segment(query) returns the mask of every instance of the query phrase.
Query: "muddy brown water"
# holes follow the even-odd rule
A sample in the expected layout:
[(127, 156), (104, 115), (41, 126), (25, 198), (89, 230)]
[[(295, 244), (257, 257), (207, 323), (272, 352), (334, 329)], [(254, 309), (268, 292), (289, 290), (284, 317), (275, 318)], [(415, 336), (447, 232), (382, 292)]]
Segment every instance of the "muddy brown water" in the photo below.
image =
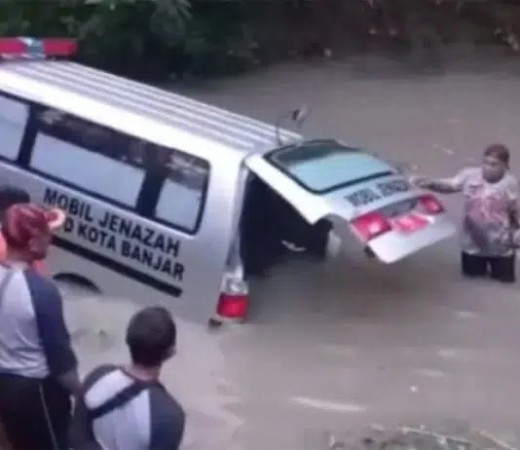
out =
[[(206, 450), (320, 449), (310, 445), (326, 432), (355, 433), (372, 423), (387, 427), (406, 424), (437, 429), (470, 428), (492, 432), (511, 444), (517, 442), (520, 366), (520, 295), (517, 286), (502, 286), (487, 281), (469, 282), (458, 275), (458, 240), (452, 239), (390, 267), (366, 259), (355, 245), (349, 254), (320, 265), (298, 260), (275, 269), (269, 278), (255, 283), (249, 324), (213, 333), (191, 324), (180, 323), (179, 355), (165, 368), (164, 381), (182, 401), (188, 411), (188, 428), (184, 448)], [(493, 55), (483, 60), (481, 55), (471, 60), (454, 57), (447, 71), (410, 72), (402, 63), (378, 57), (287, 64), (237, 78), (172, 87), (197, 98), (271, 122), (279, 112), (307, 102), (312, 112), (303, 131), (308, 137), (336, 136), (351, 144), (379, 151), (390, 160), (406, 163), (410, 172), (446, 176), (469, 164), (477, 164), (484, 146), (498, 140), (512, 147), (512, 170), (520, 174), (520, 81), (517, 62)], [(121, 334), (134, 307), (124, 299), (90, 299), (67, 301), (67, 315), (76, 335), (84, 371), (102, 360), (125, 360), (126, 356)], [(446, 198), (447, 207), (456, 221), (460, 215), (461, 198)]]

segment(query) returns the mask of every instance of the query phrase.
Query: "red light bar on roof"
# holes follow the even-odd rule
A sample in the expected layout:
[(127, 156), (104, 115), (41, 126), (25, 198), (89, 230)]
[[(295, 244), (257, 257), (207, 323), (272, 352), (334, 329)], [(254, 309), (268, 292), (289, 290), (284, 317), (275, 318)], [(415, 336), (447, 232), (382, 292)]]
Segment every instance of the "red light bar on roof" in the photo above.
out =
[(76, 41), (72, 39), (60, 38), (36, 39), (19, 37), (21, 38), (0, 38), (0, 57), (9, 59), (24, 58), (68, 57), (73, 56), (78, 50), (78, 45)]

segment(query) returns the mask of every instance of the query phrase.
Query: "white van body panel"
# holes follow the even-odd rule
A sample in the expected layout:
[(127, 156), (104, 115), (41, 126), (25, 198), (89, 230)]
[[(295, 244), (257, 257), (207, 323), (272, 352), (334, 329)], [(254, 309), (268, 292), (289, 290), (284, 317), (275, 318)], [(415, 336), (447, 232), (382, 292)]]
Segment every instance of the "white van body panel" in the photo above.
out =
[[(182, 142), (186, 150), (200, 157), (216, 156), (212, 150), (204, 148), (206, 144), (217, 145), (223, 153), (218, 156), (236, 158), (245, 152), (271, 150), (277, 146), (274, 126), (150, 86), (71, 62), (39, 61), (35, 62), (7, 62), (0, 64), (0, 90), (33, 101), (69, 112), (75, 115), (145, 139), (165, 145)], [(280, 136), (285, 142), (300, 139), (298, 134), (281, 129)], [(166, 129), (168, 135), (162, 136)]]
[[(50, 267), (54, 274), (76, 274), (88, 279), (104, 292), (127, 297), (143, 304), (167, 304), (173, 312), (191, 320), (205, 322), (214, 315), (230, 249), (230, 243), (235, 239), (243, 192), (243, 157), (249, 153), (273, 148), (277, 145), (274, 126), (159, 89), (71, 62), (53, 61), (12, 61), (0, 63), (0, 113), (0, 131), (9, 132), (9, 123), (27, 119), (30, 105), (49, 107), (151, 143), (175, 149), (206, 161), (210, 166), (209, 179), (201, 219), (196, 232), (191, 234), (142, 216), (130, 208), (120, 207), (74, 187), (51, 179), (21, 165), (17, 160), (22, 144), (19, 137), (0, 152), (0, 176), (3, 183), (12, 183), (28, 190), (34, 201), (61, 206), (68, 212), (67, 226), (56, 234), (56, 246), (50, 254)], [(177, 243), (177, 251), (167, 254), (159, 250), (152, 251), (146, 264), (128, 255), (128, 248), (122, 249), (124, 237), (101, 227), (107, 213), (138, 226), (146, 236), (133, 240), (138, 252), (150, 251), (151, 235)], [(83, 171), (82, 162), (76, 159), (69, 161), (49, 161), (55, 170)], [(158, 267), (161, 256), (172, 268), (169, 274), (153, 268), (150, 257)], [(281, 138), (288, 141), (299, 139), (299, 135), (281, 129)], [(39, 144), (55, 149), (51, 138), (38, 136)], [(100, 185), (109, 177), (100, 166), (98, 176)], [(71, 201), (84, 206), (88, 211), (75, 212), (77, 205), (71, 208)], [(123, 181), (118, 188), (123, 195), (126, 188)], [(100, 232), (110, 235), (101, 243)], [(108, 248), (106, 242), (116, 239)], [(172, 197), (172, 208), (177, 205)]]
[[(14, 167), (1, 165), (3, 182), (25, 187), (35, 202), (61, 207), (69, 213), (66, 224), (56, 235), (55, 242), (57, 249), (51, 253), (50, 267), (53, 274), (74, 274), (82, 276), (93, 283), (104, 293), (126, 297), (137, 302), (168, 305), (173, 311), (189, 320), (206, 321), (214, 313), (229, 247), (228, 243), (232, 238), (234, 208), (233, 192), (229, 192), (230, 199), (227, 203), (213, 197), (221, 191), (209, 186), (205, 219), (201, 223), (199, 234), (195, 237), (179, 233), (172, 229), (73, 190), (59, 185)], [(141, 229), (142, 239), (128, 239), (100, 224), (105, 223), (107, 214), (116, 215), (123, 220), (128, 220)], [(130, 254), (146, 251), (160, 234), (172, 241), (168, 252), (153, 251), (152, 264), (144, 264)], [(211, 216), (220, 217), (218, 233), (220, 238), (216, 239)], [(79, 214), (75, 216), (73, 203), (89, 206)], [(141, 275), (147, 276), (146, 284), (138, 281)], [(214, 177), (212, 182), (219, 183), (218, 177)], [(165, 263), (170, 266), (171, 270), (164, 269)], [(104, 233), (106, 238), (102, 239), (99, 233)], [(163, 269), (154, 269), (161, 265)]]
[[(382, 174), (373, 172), (384, 166), (384, 162), (372, 160), (372, 176), (358, 178), (366, 168), (361, 162), (355, 170), (346, 165), (345, 176), (360, 179), (319, 194), (311, 192), (266, 159), (269, 153), (280, 150), (279, 137), (284, 146), (325, 145), (334, 141), (313, 141), (306, 143), (299, 134), (284, 130), (276, 131), (274, 126), (153, 87), (70, 62), (46, 61), (10, 61), (0, 63), (0, 130), (5, 142), (0, 148), (0, 181), (26, 188), (34, 201), (60, 207), (68, 213), (67, 223), (57, 234), (54, 247), (49, 257), (53, 274), (74, 274), (87, 279), (104, 292), (143, 304), (165, 304), (185, 319), (203, 322), (214, 316), (221, 290), (229, 277), (244, 278), (239, 227), (248, 178), (251, 171), (292, 205), (308, 223), (313, 224), (323, 219), (333, 223), (335, 236), (344, 237), (352, 232), (351, 221), (363, 214), (421, 194), (416, 188), (399, 190), (375, 197), (367, 204), (353, 204), (352, 199), (360, 189), (378, 189), (381, 182), (404, 181), (403, 177), (392, 167)], [(383, 262), (392, 262), (448, 236), (454, 228), (444, 216), (435, 219), (430, 227), (413, 236), (386, 235), (373, 240), (370, 245)], [(90, 132), (99, 140), (99, 133), (109, 135), (103, 146), (91, 147)], [(340, 184), (344, 181), (342, 169), (333, 171)], [(312, 163), (306, 170), (306, 176), (313, 175)], [(76, 143), (78, 136), (86, 139), (84, 144)], [(150, 166), (150, 158), (160, 162)], [(336, 169), (330, 163), (324, 170)], [(66, 133), (52, 131), (61, 127)]]

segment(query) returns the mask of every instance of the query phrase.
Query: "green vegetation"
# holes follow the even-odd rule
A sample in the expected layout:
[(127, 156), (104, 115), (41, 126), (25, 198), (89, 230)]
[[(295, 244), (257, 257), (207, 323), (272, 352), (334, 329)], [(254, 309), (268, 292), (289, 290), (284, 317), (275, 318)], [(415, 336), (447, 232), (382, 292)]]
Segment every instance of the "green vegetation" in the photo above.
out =
[(3, 0), (0, 4), (0, 34), (4, 36), (73, 36), (81, 41), (81, 60), (90, 64), (144, 79), (162, 79), (174, 76), (213, 76), (226, 75), (250, 69), (258, 65), (294, 57), (325, 56), (377, 48), (410, 50), (437, 49), (450, 43), (462, 42), (474, 45), (493, 43), (518, 51), (517, 36), (520, 32), (520, 7), (513, 1), (477, 0), (265, 0), (261, 2), (248, 0), (75, 0), (35, 1)]

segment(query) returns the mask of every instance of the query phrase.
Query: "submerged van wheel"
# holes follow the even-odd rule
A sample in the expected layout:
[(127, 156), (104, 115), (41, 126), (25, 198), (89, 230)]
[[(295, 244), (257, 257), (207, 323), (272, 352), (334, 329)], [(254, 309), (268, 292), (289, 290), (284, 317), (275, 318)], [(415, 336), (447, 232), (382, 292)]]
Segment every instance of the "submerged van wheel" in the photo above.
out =
[(371, 259), (376, 259), (377, 257), (376, 255), (370, 247), (366, 246), (363, 251), (366, 256)]
[(217, 319), (213, 318), (212, 318), (208, 320), (208, 328), (214, 330), (220, 328), (223, 324), (223, 322)]
[(311, 228), (308, 239), (307, 247), (309, 254), (321, 261), (325, 259), (327, 255), (328, 243), (330, 234), (332, 230), (332, 225), (329, 221), (325, 220), (321, 220)]
[(59, 273), (52, 278), (58, 283), (64, 285), (68, 288), (78, 289), (80, 290), (89, 291), (94, 294), (101, 294), (101, 291), (97, 285), (87, 278), (76, 274), (68, 273)]

